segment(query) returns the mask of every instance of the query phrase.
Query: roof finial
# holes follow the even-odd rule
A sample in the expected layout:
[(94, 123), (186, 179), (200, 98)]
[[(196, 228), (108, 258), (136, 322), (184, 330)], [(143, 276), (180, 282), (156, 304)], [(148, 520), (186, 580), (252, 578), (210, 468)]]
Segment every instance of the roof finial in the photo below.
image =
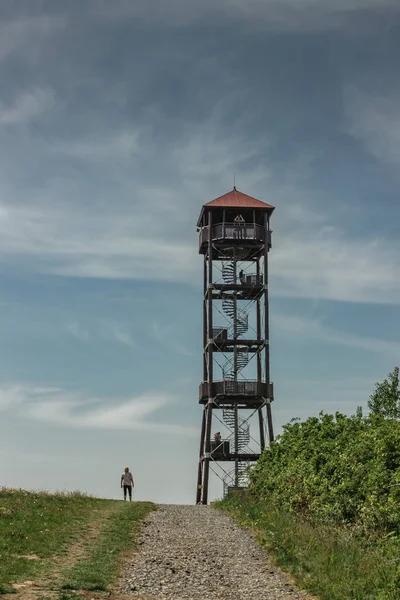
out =
[(236, 175), (234, 172), (234, 183), (233, 190), (236, 191), (236, 183), (235, 178), (236, 180)]

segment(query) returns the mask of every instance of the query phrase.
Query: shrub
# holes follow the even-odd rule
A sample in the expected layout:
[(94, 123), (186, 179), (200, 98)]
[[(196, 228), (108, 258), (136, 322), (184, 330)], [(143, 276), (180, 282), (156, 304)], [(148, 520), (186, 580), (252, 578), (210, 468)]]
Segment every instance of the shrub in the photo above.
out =
[(318, 418), (312, 417), (302, 422), (296, 419), (284, 426), (282, 435), (267, 448), (250, 474), (250, 492), (259, 499), (269, 500), (286, 510), (299, 512), (320, 522), (328, 521), (346, 525), (358, 526), (364, 532), (400, 532), (400, 423), (395, 417), (394, 402), (385, 402), (385, 391), (396, 397), (396, 375), (398, 387), (398, 368), (389, 376), (391, 383), (377, 384), (375, 395), (380, 400), (372, 405), (386, 410), (372, 410), (370, 416), (364, 417), (360, 408), (351, 418), (339, 413), (332, 415), (321, 413)]

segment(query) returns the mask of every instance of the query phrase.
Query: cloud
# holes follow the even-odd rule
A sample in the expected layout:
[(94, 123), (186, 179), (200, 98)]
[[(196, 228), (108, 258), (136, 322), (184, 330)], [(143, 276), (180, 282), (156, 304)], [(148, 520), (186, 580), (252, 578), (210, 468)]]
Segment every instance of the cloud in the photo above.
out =
[(117, 325), (112, 325), (111, 330), (113, 335), (117, 341), (132, 348), (137, 348), (137, 345), (128, 331), (124, 330), (123, 330)]
[(55, 104), (55, 91), (49, 88), (43, 88), (37, 87), (31, 91), (23, 93), (17, 96), (14, 104), (8, 107), (0, 104), (0, 125), (14, 125), (25, 124), (38, 118), (47, 111), (51, 109)]
[(22, 14), (17, 15), (10, 15), (11, 18), (2, 18), (0, 22), (0, 62), (11, 55), (16, 55), (21, 56), (31, 63), (36, 63), (45, 51), (49, 42), (61, 31), (67, 27), (68, 21), (63, 15), (48, 15), (44, 14), (37, 16), (25, 16)]
[(0, 411), (13, 410), (17, 409), (21, 405), (26, 402), (28, 397), (34, 401), (38, 398), (42, 398), (54, 394), (58, 394), (61, 390), (56, 387), (28, 387), (22, 384), (0, 388)]
[(14, 409), (23, 402), (25, 397), (24, 395), (25, 389), (20, 386), (15, 386), (17, 387), (8, 388), (0, 390), (0, 411), (6, 411), (11, 408)]
[[(235, 95), (229, 93), (220, 98), (210, 111), (209, 116), (199, 122), (169, 121), (167, 116), (153, 107), (132, 125), (128, 123), (125, 131), (108, 126), (102, 115), (95, 116), (89, 127), (97, 132), (93, 138), (86, 129), (54, 140), (32, 135), (14, 155), (26, 149), (27, 155), (21, 163), (43, 173), (39, 184), (27, 188), (21, 182), (20, 172), (10, 176), (15, 160), (1, 167), (0, 210), (0, 261), (18, 269), (66, 277), (163, 281), (200, 285), (202, 262), (198, 255), (195, 223), (202, 203), (230, 189), (235, 171), (239, 174), (240, 189), (275, 204), (273, 247), (271, 254), (271, 293), (276, 296), (302, 297), (357, 302), (400, 303), (399, 263), (400, 244), (369, 233), (356, 239), (351, 233), (351, 223), (345, 220), (343, 228), (327, 226), (332, 220), (331, 200), (337, 200), (325, 192), (325, 207), (316, 211), (309, 199), (321, 193), (312, 189), (315, 175), (314, 154), (308, 147), (300, 147), (296, 157), (279, 164), (278, 175), (274, 170), (273, 141), (266, 142), (262, 131), (251, 129), (260, 116), (247, 113), (236, 119), (234, 128), (226, 126), (226, 114), (235, 113)], [(173, 141), (162, 138), (155, 144), (154, 131), (165, 119), (174, 125)], [(175, 351), (181, 354), (190, 355), (184, 347), (177, 345)]]
[(309, 31), (328, 29), (347, 28), (353, 13), (360, 11), (386, 11), (399, 8), (396, 0), (251, 0), (244, 3), (240, 0), (206, 0), (188, 3), (184, 0), (172, 0), (167, 3), (160, 0), (151, 0), (145, 4), (133, 3), (129, 0), (121, 0), (111, 6), (107, 0), (93, 0), (91, 5), (92, 14), (100, 18), (116, 20), (137, 19), (150, 24), (162, 22), (163, 26), (178, 27), (186, 26), (208, 19), (216, 23), (239, 22), (243, 25), (250, 25), (254, 28), (263, 28), (276, 30)]
[(67, 331), (80, 341), (87, 342), (92, 342), (96, 340), (104, 340), (108, 342), (114, 342), (116, 341), (131, 348), (137, 348), (137, 345), (130, 332), (128, 326), (119, 324), (118, 322), (102, 319), (89, 319), (91, 318), (85, 320), (85, 327), (77, 320), (70, 320), (66, 326)]
[[(149, 226), (147, 237), (143, 230), (143, 221), (152, 219), (150, 214), (135, 215), (134, 211), (123, 211), (89, 216), (85, 209), (64, 204), (43, 205), (40, 201), (29, 206), (6, 204), (0, 202), (0, 246), (9, 257), (23, 256), (33, 262), (35, 271), (67, 276), (114, 279), (137, 279), (188, 280), (192, 272), (196, 250), (195, 243), (189, 244), (175, 239), (169, 240), (155, 237)], [(164, 223), (160, 221), (159, 226), (163, 229)]]
[[(337, 379), (297, 379), (283, 378), (279, 383), (279, 402), (273, 405), (274, 422), (283, 425), (295, 417), (306, 419), (312, 416), (316, 416), (322, 411), (333, 414), (337, 411), (347, 414), (355, 414), (357, 407), (362, 406), (367, 414), (366, 406), (368, 399), (374, 388), (375, 380), (374, 373), (369, 376), (362, 378), (348, 377), (344, 376)], [(280, 434), (282, 430), (275, 425), (276, 433)], [(379, 378), (381, 374), (375, 374)], [(293, 404), (293, 399), (297, 400)]]
[(90, 161), (109, 161), (110, 156), (117, 160), (128, 159), (142, 150), (139, 141), (139, 132), (132, 130), (112, 133), (111, 135), (102, 136), (94, 135), (90, 137), (68, 141), (60, 141), (56, 143), (52, 143), (52, 150), (57, 153), (76, 159)]
[(160, 409), (175, 403), (175, 398), (163, 393), (149, 393), (125, 400), (89, 398), (82, 393), (70, 392), (54, 387), (40, 387), (21, 385), (0, 388), (0, 410), (6, 411), (22, 418), (65, 427), (84, 429), (127, 430), (136, 430), (145, 431), (168, 435), (178, 435), (191, 437), (198, 434), (196, 429), (181, 425), (162, 422), (148, 418), (157, 414)]
[(400, 267), (400, 248), (398, 244), (379, 237), (349, 238), (339, 228), (322, 226), (318, 229), (304, 231), (300, 233), (275, 234), (274, 245), (271, 254), (271, 293), (275, 295), (321, 299), (329, 299), (352, 302), (391, 303), (398, 304), (400, 300), (400, 282), (397, 275)]
[(190, 357), (194, 355), (193, 353), (184, 346), (181, 344), (175, 344), (177, 343), (173, 344), (172, 348), (178, 355)]
[[(56, 463), (58, 459), (54, 454), (42, 453), (34, 453), (30, 450), (26, 452), (21, 452), (13, 449), (12, 456), (12, 461), (14, 465), (16, 461), (26, 464), (36, 464), (40, 466), (46, 463)], [(0, 449), (0, 456), (5, 456), (9, 461), (10, 455), (10, 447), (4, 449), (4, 451)]]
[(347, 131), (357, 139), (363, 142), (368, 151), (380, 161), (398, 167), (400, 163), (400, 88), (386, 92), (366, 91), (353, 84), (345, 86), (343, 94), (345, 114), (347, 121)]
[(82, 341), (87, 342), (91, 341), (91, 336), (89, 332), (85, 329), (76, 321), (72, 321), (67, 324), (67, 329), (73, 336)]
[(287, 334), (290, 336), (297, 335), (304, 339), (313, 339), (317, 341), (349, 347), (358, 349), (386, 354), (393, 357), (398, 357), (400, 353), (400, 341), (391, 341), (361, 336), (346, 331), (342, 331), (325, 326), (320, 320), (301, 317), (293, 315), (278, 314), (274, 314), (273, 326), (277, 333), (282, 334)]
[[(10, 197), (6, 189), (0, 197), (0, 260), (17, 266), (21, 263), (34, 272), (73, 277), (169, 281), (198, 285), (201, 280), (201, 260), (197, 252), (197, 235), (187, 227), (187, 218), (192, 215), (194, 224), (201, 203), (200, 199), (212, 198), (221, 187), (218, 181), (225, 169), (218, 172), (217, 156), (210, 173), (215, 175), (213, 192), (211, 183), (202, 184), (204, 167), (196, 167), (198, 152), (193, 150), (194, 142), (191, 138), (185, 158), (183, 146), (174, 158), (181, 169), (187, 171), (186, 186), (173, 192), (173, 184), (166, 185), (159, 195), (154, 183), (141, 182), (137, 187), (134, 205), (118, 204), (118, 210), (110, 206), (96, 211), (64, 201), (33, 197), (29, 205), (3, 200)], [(276, 296), (301, 297), (355, 302), (400, 303), (400, 247), (398, 241), (391, 241), (377, 235), (356, 238), (338, 227), (326, 226), (330, 221), (330, 214), (312, 210), (313, 220), (307, 223), (303, 216), (310, 213), (306, 181), (290, 202), (282, 200), (288, 192), (287, 184), (276, 180), (268, 186), (269, 197), (277, 199), (277, 209), (273, 225), (277, 222), (270, 259), (271, 271), (271, 293)], [(254, 177), (257, 182), (258, 166), (242, 176), (245, 191), (259, 195), (245, 185)], [(192, 204), (188, 205), (186, 188), (191, 182), (195, 191), (191, 192)], [(305, 214), (299, 217), (300, 206)], [(200, 151), (206, 154), (206, 145)]]
[(155, 319), (152, 323), (152, 330), (154, 338), (161, 344), (163, 345), (171, 351), (181, 356), (186, 356), (188, 357), (193, 356), (193, 353), (189, 350), (182, 344), (176, 341), (176, 336), (179, 329), (176, 323), (170, 323), (166, 325), (161, 326)]

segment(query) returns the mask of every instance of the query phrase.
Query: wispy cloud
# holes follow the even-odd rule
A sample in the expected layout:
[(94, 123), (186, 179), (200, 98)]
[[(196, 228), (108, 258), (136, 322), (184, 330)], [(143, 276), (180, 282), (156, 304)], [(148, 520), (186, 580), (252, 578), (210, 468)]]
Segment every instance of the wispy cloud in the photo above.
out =
[(112, 6), (105, 0), (91, 0), (92, 12), (99, 17), (110, 19), (122, 19), (135, 18), (147, 21), (162, 21), (163, 25), (174, 26), (185, 26), (202, 20), (207, 17), (217, 22), (222, 20), (226, 22), (239, 21), (260, 28), (297, 31), (313, 31), (318, 30), (344, 28), (349, 25), (349, 18), (357, 11), (392, 9), (396, 9), (397, 5), (396, 0), (320, 0), (270, 0), (249, 0), (245, 3), (235, 0), (207, 0), (189, 3), (184, 0), (176, 0), (166, 3), (159, 0), (151, 0), (145, 4), (132, 3), (128, 0), (121, 0)]
[[(279, 401), (273, 407), (275, 420), (282, 424), (288, 422), (295, 417), (306, 419), (313, 415), (317, 416), (322, 411), (333, 414), (337, 411), (347, 414), (355, 414), (357, 407), (362, 406), (367, 414), (367, 401), (373, 391), (376, 380), (385, 373), (376, 373), (364, 378), (342, 377), (335, 379), (319, 379), (317, 373), (315, 379), (297, 379), (283, 378), (279, 383)], [(291, 401), (296, 398), (295, 406)], [(281, 433), (278, 427), (277, 434)]]
[(400, 341), (392, 341), (357, 335), (347, 331), (343, 331), (326, 326), (320, 320), (290, 315), (279, 314), (274, 314), (273, 325), (274, 329), (281, 334), (295, 335), (299, 336), (303, 339), (307, 339), (374, 352), (381, 354), (383, 353), (396, 358), (400, 355)]
[[(147, 204), (140, 204), (136, 210), (121, 205), (118, 214), (107, 210), (92, 217), (82, 208), (64, 203), (45, 203), (38, 201), (30, 206), (2, 202), (0, 197), (0, 240), (1, 260), (12, 262), (21, 256), (33, 271), (66, 276), (112, 279), (140, 279), (158, 281), (166, 280), (197, 284), (200, 280), (201, 262), (197, 252), (197, 238), (193, 227), (193, 234), (188, 237), (187, 226), (181, 226), (182, 236), (180, 240), (179, 226), (170, 215), (152, 223)], [(286, 202), (282, 217), (277, 213), (281, 226), (274, 234), (274, 245), (271, 255), (272, 294), (283, 296), (320, 298), (355, 302), (400, 303), (400, 282), (398, 275), (400, 264), (400, 247), (398, 241), (391, 241), (378, 236), (354, 238), (338, 227), (328, 227), (324, 224), (330, 218), (315, 212), (310, 227), (294, 227), (296, 212), (290, 213), (290, 203)], [(191, 210), (194, 223), (202, 199), (212, 197), (212, 192), (201, 194), (199, 189)], [(174, 202), (183, 207), (186, 202), (186, 192), (177, 191)], [(272, 191), (279, 191), (276, 183)], [(159, 201), (155, 195), (154, 205)]]
[(400, 282), (397, 275), (400, 267), (400, 248), (397, 242), (391, 242), (380, 237), (355, 239), (346, 236), (345, 232), (335, 227), (322, 227), (314, 230), (275, 236), (273, 253), (271, 257), (272, 292), (277, 295), (321, 299), (332, 299), (351, 302), (392, 303), (400, 303)]
[(80, 341), (87, 342), (92, 342), (98, 340), (102, 340), (108, 342), (117, 342), (132, 348), (137, 348), (137, 345), (130, 332), (128, 326), (119, 323), (112, 320), (104, 319), (98, 319), (86, 318), (84, 326), (81, 321), (73, 320), (69, 321), (66, 326), (67, 331)]
[(94, 135), (85, 138), (68, 141), (60, 141), (56, 143), (52, 143), (52, 151), (76, 159), (85, 160), (90, 162), (99, 161), (108, 162), (111, 156), (120, 160), (124, 158), (129, 160), (142, 149), (139, 143), (139, 131), (126, 131), (118, 132), (103, 137)]
[[(202, 203), (227, 189), (226, 172), (234, 173), (235, 165), (244, 163), (246, 167), (240, 177), (242, 189), (277, 205), (273, 226), (278, 219), (271, 259), (271, 292), (281, 296), (306, 297), (358, 302), (400, 302), (400, 247), (398, 242), (371, 235), (356, 238), (343, 228), (327, 226), (332, 218), (327, 201), (325, 209), (310, 209), (308, 181), (313, 176), (313, 156), (307, 153), (305, 163), (302, 155), (287, 164), (281, 179), (264, 168), (265, 160), (260, 163), (249, 159), (262, 153), (259, 136), (248, 142), (242, 140), (244, 123), (235, 133), (225, 131), (221, 124), (219, 108), (209, 122), (187, 128), (166, 158), (169, 170), (174, 176), (162, 186), (160, 180), (145, 181), (139, 174), (130, 203), (119, 201), (117, 205), (102, 201), (101, 210), (89, 211), (84, 204), (78, 205), (70, 200), (76, 190), (64, 179), (52, 180), (42, 192), (31, 191), (30, 205), (15, 201), (15, 190), (5, 187), (0, 195), (0, 260), (15, 264), (20, 259), (35, 272), (75, 277), (167, 281), (197, 284), (201, 279), (201, 261), (197, 252), (197, 238), (194, 224)], [(150, 151), (153, 142), (145, 136), (142, 140), (145, 154)], [(111, 151), (109, 158), (111, 166), (115, 157)], [(91, 159), (88, 155), (86, 165), (90, 167)], [(266, 188), (269, 195), (265, 198), (263, 192)], [(42, 148), (44, 161), (47, 151)]]
[(152, 323), (152, 330), (154, 338), (161, 344), (175, 353), (182, 356), (193, 356), (193, 353), (187, 349), (184, 345), (176, 341), (177, 332), (179, 331), (178, 327), (176, 323), (171, 323), (164, 325), (160, 325), (155, 319)]
[(55, 104), (55, 91), (49, 88), (41, 88), (37, 87), (31, 91), (25, 92), (17, 96), (15, 103), (7, 107), (0, 103), (0, 125), (15, 125), (24, 124), (36, 119), (52, 108)]
[(126, 330), (122, 330), (118, 325), (112, 325), (111, 328), (112, 333), (117, 341), (132, 348), (136, 348), (138, 346), (137, 345), (130, 333)]
[(370, 153), (382, 162), (398, 167), (400, 163), (400, 89), (396, 88), (385, 93), (374, 90), (367, 91), (353, 84), (344, 87), (344, 105), (349, 133), (363, 142)]
[[(273, 226), (277, 224), (271, 256), (271, 293), (280, 296), (306, 297), (356, 302), (400, 303), (400, 243), (367, 232), (355, 239), (349, 223), (333, 228), (327, 226), (333, 218), (327, 201), (317, 211), (310, 207), (316, 149), (301, 148), (298, 157), (286, 160), (281, 176), (274, 173), (274, 142), (279, 145), (280, 129), (267, 138), (259, 126), (262, 115), (239, 110), (235, 103), (239, 94), (228, 91), (212, 104), (208, 116), (198, 121), (172, 118), (153, 100), (143, 112), (125, 118), (127, 128), (110, 126), (106, 117), (108, 105), (97, 112), (83, 109), (78, 128), (51, 137), (33, 134), (25, 138), (23, 148), (17, 146), (12, 160), (0, 167), (0, 261), (29, 271), (67, 277), (164, 281), (197, 284), (201, 281), (201, 260), (197, 253), (196, 219), (202, 203), (229, 189), (235, 171), (240, 173), (240, 189), (277, 205)], [(337, 4), (309, 1), (299, 8), (332, 11), (378, 7), (378, 2), (363, 0)], [(40, 183), (29, 187), (29, 200), (19, 172), (12, 178), (9, 174), (23, 150), (27, 153), (23, 162), (33, 170), (32, 179), (40, 172)], [(209, 62), (231, 91), (237, 87), (235, 76), (225, 72), (215, 59)], [(231, 4), (238, 11), (265, 11), (264, 6), (251, 1), (248, 8), (233, 2), (220, 5), (224, 10)], [(115, 17), (121, 12), (142, 10), (135, 2), (115, 4)], [(393, 127), (390, 155), (395, 159), (397, 137), (393, 120), (381, 130)], [(111, 11), (108, 3), (93, 3), (92, 11)], [(122, 343), (131, 344), (126, 332), (113, 334)], [(24, 110), (4, 116), (9, 120), (21, 120)], [(235, 115), (235, 128), (226, 125), (227, 114)], [(177, 2), (171, 9), (193, 10)], [(183, 344), (175, 352), (188, 354)], [(73, 123), (72, 111), (66, 109), (66, 114)], [(284, 7), (295, 7), (291, 2), (283, 2)], [(172, 144), (169, 132), (171, 127), (174, 132)], [(356, 101), (354, 112), (362, 101)], [(364, 120), (368, 125), (368, 112)]]
[(9, 409), (14, 410), (19, 408), (19, 406), (26, 402), (28, 397), (34, 401), (39, 398), (43, 399), (51, 395), (56, 395), (62, 391), (56, 387), (50, 387), (36, 386), (28, 387), (23, 384), (17, 384), (4, 387), (0, 387), (0, 410), (5, 411)]
[[(35, 270), (68, 276), (89, 277), (112, 279), (148, 279), (157, 278), (169, 280), (187, 280), (192, 271), (196, 250), (195, 243), (189, 244), (176, 240), (158, 239), (150, 229), (147, 237), (143, 231), (143, 219), (150, 219), (150, 215), (137, 215), (123, 208), (118, 215), (111, 211), (90, 219), (85, 210), (73, 206), (56, 204), (50, 206), (39, 202), (30, 207), (1, 203), (0, 199), (0, 231), (2, 235), (0, 246), (8, 255), (20, 255), (33, 258), (36, 263)], [(80, 225), (79, 230), (75, 224), (79, 221)]]
[(87, 330), (83, 328), (79, 322), (75, 321), (72, 321), (67, 324), (67, 329), (73, 336), (82, 341), (87, 342), (91, 341), (91, 339), (92, 339), (90, 334)]
[(174, 403), (175, 399), (167, 394), (159, 393), (149, 393), (125, 400), (89, 398), (82, 393), (75, 393), (52, 387), (48, 388), (22, 385), (14, 385), (0, 388), (0, 409), (14, 414), (18, 417), (66, 427), (85, 429), (124, 430), (136, 430), (145, 431), (168, 435), (180, 435), (192, 437), (198, 433), (193, 428), (151, 419), (161, 409)]
[[(67, 27), (68, 21), (63, 15), (50, 15), (26, 16), (19, 14), (17, 18), (14, 12), (9, 18), (2, 18), (0, 24), (0, 61), (14, 54), (22, 56), (29, 62), (37, 62), (41, 57), (46, 48), (49, 41), (61, 31)], [(2, 9), (6, 8), (3, 4)]]

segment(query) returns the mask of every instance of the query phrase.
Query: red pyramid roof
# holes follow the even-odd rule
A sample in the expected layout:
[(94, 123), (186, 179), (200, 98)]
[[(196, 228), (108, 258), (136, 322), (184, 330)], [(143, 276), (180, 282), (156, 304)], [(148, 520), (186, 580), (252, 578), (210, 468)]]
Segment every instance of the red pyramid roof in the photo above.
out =
[(234, 186), (233, 190), (211, 201), (203, 206), (210, 207), (234, 207), (251, 208), (270, 209), (272, 213), (275, 207), (250, 196), (239, 191)]

